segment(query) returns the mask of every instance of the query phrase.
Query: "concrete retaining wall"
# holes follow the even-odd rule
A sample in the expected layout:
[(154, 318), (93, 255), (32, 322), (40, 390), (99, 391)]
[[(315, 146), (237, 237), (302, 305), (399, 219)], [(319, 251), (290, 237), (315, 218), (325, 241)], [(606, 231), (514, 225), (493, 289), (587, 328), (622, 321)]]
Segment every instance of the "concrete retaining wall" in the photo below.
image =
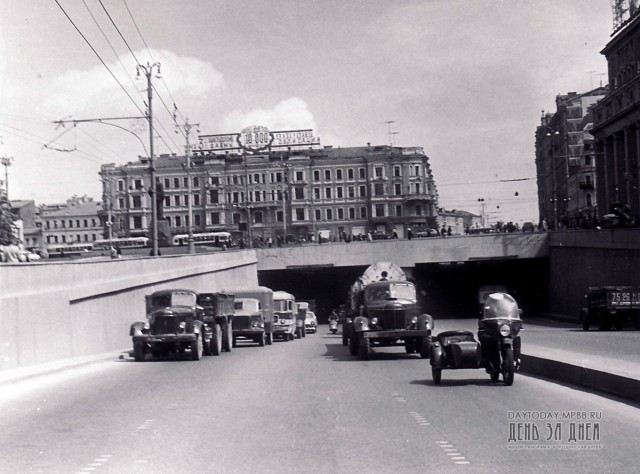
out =
[(199, 291), (222, 291), (226, 288), (258, 285), (255, 251), (236, 251), (204, 254), (91, 261), (71, 261), (39, 263), (5, 264), (0, 266), (0, 371), (47, 363), (57, 360), (126, 349), (130, 347), (129, 327), (132, 322), (145, 319), (144, 295), (166, 288), (184, 288)]

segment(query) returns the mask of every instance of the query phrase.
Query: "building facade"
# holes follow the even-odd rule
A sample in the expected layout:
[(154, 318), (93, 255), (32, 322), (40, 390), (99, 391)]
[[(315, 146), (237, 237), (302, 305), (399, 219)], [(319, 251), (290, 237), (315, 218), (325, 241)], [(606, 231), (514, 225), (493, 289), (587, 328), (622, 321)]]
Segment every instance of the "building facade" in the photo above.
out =
[(640, 215), (640, 12), (636, 9), (622, 8), (625, 2), (615, 2), (620, 4), (620, 11), (628, 15), (615, 24), (614, 35), (611, 40), (601, 52), (606, 58), (608, 65), (609, 93), (593, 108), (594, 122), (592, 133), (594, 142), (598, 180), (597, 188), (598, 214), (600, 218), (611, 211), (617, 205), (628, 206), (628, 211), (637, 223)]
[(104, 230), (97, 213), (103, 209), (102, 203), (86, 196), (80, 197), (74, 196), (63, 204), (44, 205), (40, 207), (40, 220), (42, 224), (42, 240), (45, 247), (49, 247), (64, 244), (89, 244), (96, 240), (103, 238)]
[(580, 95), (574, 92), (556, 96), (556, 113), (543, 113), (535, 134), (536, 150), (536, 164), (538, 195), (539, 218), (551, 229), (570, 228), (586, 228), (595, 226), (598, 210), (598, 203), (596, 195), (596, 156), (593, 146), (593, 120), (591, 110), (606, 95), (607, 89), (602, 86)]
[(42, 248), (42, 233), (39, 210), (36, 206), (34, 201), (30, 200), (10, 200), (12, 213), (19, 217), (21, 224), (19, 237), (25, 249), (38, 249)]
[[(417, 230), (436, 226), (437, 212), (437, 194), (428, 158), (420, 147), (405, 148), (386, 146), (374, 146), (343, 148), (292, 145), (280, 147), (269, 147), (249, 153), (245, 149), (229, 147), (212, 150), (202, 147), (202, 141), (188, 160), (185, 156), (161, 155), (154, 160), (157, 187), (159, 241), (172, 235), (187, 233), (192, 223), (192, 232), (229, 231), (235, 240), (244, 239), (259, 246), (270, 238), (275, 242), (334, 240), (361, 238), (368, 232), (391, 234), (395, 231), (399, 237), (405, 236), (407, 229)], [(103, 165), (101, 171), (104, 193), (104, 207), (100, 216), (102, 222), (112, 222), (113, 237), (148, 236), (151, 223), (150, 164), (148, 158), (140, 158), (138, 162), (121, 165)]]

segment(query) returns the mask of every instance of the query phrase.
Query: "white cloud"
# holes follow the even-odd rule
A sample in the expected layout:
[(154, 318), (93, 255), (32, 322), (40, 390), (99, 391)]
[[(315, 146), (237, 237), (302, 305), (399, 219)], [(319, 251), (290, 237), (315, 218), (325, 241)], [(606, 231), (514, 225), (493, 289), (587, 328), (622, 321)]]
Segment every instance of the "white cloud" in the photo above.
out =
[(255, 109), (245, 112), (239, 110), (235, 110), (222, 119), (220, 129), (230, 133), (237, 132), (250, 125), (261, 125), (265, 126), (271, 130), (291, 130), (306, 129), (310, 128), (316, 130), (316, 124), (314, 118), (305, 101), (297, 97), (292, 97), (280, 102), (270, 109)]

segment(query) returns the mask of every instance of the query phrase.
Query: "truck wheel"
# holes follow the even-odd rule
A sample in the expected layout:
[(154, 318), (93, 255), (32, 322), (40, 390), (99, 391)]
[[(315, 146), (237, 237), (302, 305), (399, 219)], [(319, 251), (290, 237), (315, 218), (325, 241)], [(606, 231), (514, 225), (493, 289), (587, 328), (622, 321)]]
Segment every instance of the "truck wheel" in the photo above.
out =
[(415, 341), (411, 339), (407, 339), (406, 341), (405, 339), (405, 352), (408, 354), (412, 354), (416, 352), (416, 346)]
[(442, 369), (441, 368), (437, 368), (432, 366), (432, 377), (434, 384), (440, 384), (441, 382)]
[(425, 336), (421, 338), (420, 343), (420, 354), (421, 358), (426, 359), (430, 358), (431, 350), (431, 337), (429, 336)]
[(223, 324), (222, 339), (222, 352), (231, 352), (232, 340), (232, 326), (228, 323)]
[(588, 331), (590, 328), (590, 322), (585, 317), (582, 322), (582, 326), (583, 330)]
[(358, 354), (358, 349), (359, 343), (358, 338), (358, 334), (354, 332), (351, 336), (349, 340), (349, 345), (350, 355), (355, 356), (359, 355)]
[(349, 343), (349, 339), (343, 330), (342, 337), (342, 344), (343, 346), (347, 346)]
[(210, 343), (210, 347), (211, 355), (215, 356), (219, 356), (222, 351), (222, 331), (220, 325), (216, 324), (213, 329), (212, 337)]
[(359, 358), (362, 360), (368, 360), (369, 358), (370, 343), (369, 339), (363, 336), (361, 337), (360, 338), (358, 352)]
[(144, 361), (145, 356), (143, 343), (138, 341), (139, 342), (134, 342), (133, 347), (134, 358), (136, 362), (140, 362)]
[(610, 329), (610, 322), (606, 321), (600, 321), (599, 326), (599, 330), (602, 331), (606, 331)]
[(197, 335), (197, 336), (196, 340), (191, 342), (190, 347), (192, 360), (196, 361), (201, 359), (203, 352), (203, 343), (201, 335)]
[(265, 335), (263, 332), (258, 338), (257, 342), (260, 348), (265, 346)]
[(266, 345), (272, 345), (273, 343), (273, 334), (271, 333), (267, 333), (266, 338)]
[(288, 339), (289, 341), (293, 341), (294, 339), (294, 334), (290, 333), (289, 335), (288, 333)]
[(232, 337), (232, 347), (235, 348), (237, 347), (237, 339), (236, 337)]

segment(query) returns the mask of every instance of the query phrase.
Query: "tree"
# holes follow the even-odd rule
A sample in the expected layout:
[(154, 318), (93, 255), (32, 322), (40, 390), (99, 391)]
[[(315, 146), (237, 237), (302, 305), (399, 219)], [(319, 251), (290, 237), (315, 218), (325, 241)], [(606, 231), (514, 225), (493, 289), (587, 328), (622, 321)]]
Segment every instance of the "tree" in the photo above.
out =
[(5, 193), (0, 192), (0, 245), (5, 245), (18, 244), (19, 242), (15, 231), (16, 229), (15, 223), (19, 217), (11, 212), (11, 205)]

